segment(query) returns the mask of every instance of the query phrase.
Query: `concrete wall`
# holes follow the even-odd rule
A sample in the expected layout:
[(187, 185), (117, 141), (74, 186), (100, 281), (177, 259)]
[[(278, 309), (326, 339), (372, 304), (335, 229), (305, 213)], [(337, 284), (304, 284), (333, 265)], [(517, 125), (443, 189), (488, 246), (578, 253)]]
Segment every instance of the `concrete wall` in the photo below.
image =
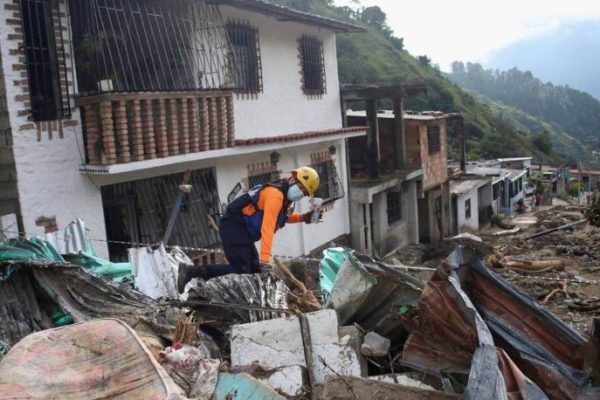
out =
[[(18, 4), (11, 0), (0, 0), (0, 49), (5, 77), (8, 110), (12, 132), (14, 156), (18, 181), (18, 191), (25, 232), (32, 234), (43, 234), (43, 228), (36, 226), (34, 221), (40, 216), (56, 216), (59, 226), (64, 226), (77, 216), (83, 218), (90, 230), (91, 236), (100, 239), (105, 239), (105, 229), (99, 188), (87, 177), (79, 173), (78, 168), (84, 156), (83, 141), (79, 113), (75, 109), (71, 118), (60, 121), (33, 123), (28, 112), (30, 108), (29, 99), (27, 71), (24, 52), (21, 48), (23, 42)], [(62, 34), (65, 42), (67, 57), (67, 69), (61, 85), (68, 85), (70, 94), (74, 93), (75, 74), (70, 62), (69, 31), (61, 32), (56, 29), (55, 34)], [(107, 256), (107, 248), (104, 242), (93, 242), (99, 256)], [(62, 1), (61, 11), (66, 13), (66, 4)], [(67, 20), (63, 18), (63, 25), (67, 27)]]
[[(268, 153), (211, 160), (200, 160), (175, 166), (167, 164), (162, 167), (109, 177), (94, 175), (86, 176), (78, 171), (85, 158), (79, 111), (72, 105), (72, 116), (59, 121), (33, 122), (26, 111), (30, 108), (27, 73), (20, 29), (20, 14), (18, 4), (11, 0), (0, 0), (0, 53), (4, 71), (8, 71), (5, 77), (7, 101), (6, 108), (10, 119), (19, 196), (25, 231), (32, 234), (43, 234), (43, 228), (35, 226), (35, 220), (40, 216), (55, 216), (60, 227), (77, 217), (83, 218), (90, 230), (90, 236), (100, 240), (93, 243), (99, 256), (107, 258), (106, 234), (100, 189), (101, 185), (182, 171), (189, 167), (216, 166), (220, 197), (223, 201), (235, 182), (247, 174), (247, 165), (255, 160), (268, 161)], [(236, 138), (244, 139), (342, 127), (335, 43), (335, 36), (331, 31), (289, 22), (280, 22), (273, 18), (223, 6), (223, 16), (243, 19), (259, 27), (262, 64), (263, 92), (254, 99), (235, 98)], [(349, 233), (348, 202), (346, 198), (337, 202), (319, 226), (292, 226), (283, 231), (276, 240), (275, 251), (284, 254), (296, 255), (304, 253), (342, 234)], [(323, 96), (310, 97), (302, 94), (297, 40), (305, 33), (317, 35), (323, 40), (327, 91)], [(310, 153), (322, 151), (333, 143), (326, 141), (303, 149), (289, 149), (283, 146), (278, 150), (282, 155), (280, 166), (283, 170), (310, 163)], [(71, 96), (77, 92), (75, 70), (70, 47), (70, 30), (56, 33), (63, 35), (67, 57), (67, 67), (61, 85), (68, 86)], [(345, 151), (343, 141), (337, 141), (338, 171), (345, 185), (346, 180)], [(66, 3), (62, 0), (61, 11), (67, 13)], [(300, 204), (299, 211), (307, 210), (307, 204)], [(69, 27), (68, 18), (63, 18), (63, 26)]]
[[(467, 193), (459, 196), (457, 196), (457, 225), (460, 233), (467, 231), (479, 231), (479, 215), (478, 211), (479, 205), (477, 188)], [(471, 203), (471, 213), (470, 218), (466, 218), (466, 213), (465, 202), (470, 199)]]
[[(365, 203), (357, 199), (369, 197), (354, 193), (365, 189), (358, 187), (351, 188), (354, 194), (351, 201), (351, 222), (352, 244), (354, 248), (360, 252), (382, 256), (413, 243), (419, 243), (419, 225), (417, 205), (417, 184), (415, 179), (398, 184), (394, 187), (378, 190), (373, 194), (371, 203)], [(387, 192), (399, 190), (402, 192), (401, 197), (402, 219), (391, 224), (388, 223), (387, 204)], [(372, 212), (369, 204), (372, 204)]]
[[(222, 5), (221, 10), (224, 19), (234, 18), (243, 20), (258, 28), (262, 70), (263, 91), (254, 98), (237, 97), (234, 102), (234, 110), (236, 125), (236, 138), (244, 139), (342, 127), (336, 51), (335, 32), (320, 28), (288, 21), (282, 22), (273, 17), (228, 7)], [(301, 61), (299, 57), (298, 40), (305, 34), (314, 35), (323, 41), (326, 93), (321, 96), (307, 96), (302, 92), (301, 71)]]
[[(306, 255), (312, 250), (342, 235), (350, 233), (348, 195), (337, 201), (324, 213), (323, 222), (318, 224), (290, 224), (276, 234), (273, 249), (274, 254), (293, 256)], [(106, 176), (98, 177), (100, 184), (104, 185), (130, 181), (136, 179), (143, 179), (161, 175), (180, 173), (188, 169), (215, 168), (219, 197), (222, 203), (226, 201), (228, 195), (238, 182), (247, 177), (248, 173), (247, 165), (269, 161), (270, 151), (264, 151), (241, 156), (221, 158), (208, 160), (199, 159), (193, 162), (180, 165), (167, 165), (159, 168), (122, 174), (115, 176)], [(342, 139), (293, 148), (279, 150), (281, 157), (277, 168), (282, 171), (284, 177), (290, 176), (288, 172), (299, 166), (311, 164), (310, 154), (319, 152), (332, 145), (336, 146), (338, 150), (337, 154), (333, 156), (337, 171), (346, 194), (348, 193), (345, 158), (345, 147)], [(307, 198), (296, 204), (296, 211), (302, 213), (310, 210)]]

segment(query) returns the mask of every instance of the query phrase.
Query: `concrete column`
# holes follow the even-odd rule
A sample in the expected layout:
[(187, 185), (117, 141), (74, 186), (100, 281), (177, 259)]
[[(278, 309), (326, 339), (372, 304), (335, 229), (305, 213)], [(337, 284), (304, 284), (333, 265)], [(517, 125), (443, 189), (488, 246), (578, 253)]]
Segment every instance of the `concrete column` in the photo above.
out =
[(406, 207), (405, 212), (408, 228), (408, 238), (410, 243), (413, 244), (419, 243), (419, 228), (417, 188), (417, 184), (416, 180), (411, 180), (406, 183), (407, 190), (405, 191), (406, 195), (405, 203)]
[(403, 116), (403, 98), (393, 98), (394, 124), (394, 132), (396, 149), (396, 168), (400, 170), (404, 169), (406, 162), (406, 153), (405, 130)]
[(386, 192), (380, 192), (373, 196), (373, 228), (374, 232), (373, 236), (374, 240), (373, 247), (377, 252), (379, 256), (383, 256), (384, 248), (385, 246), (384, 239), (386, 235), (388, 226), (387, 223), (387, 199)]
[(366, 253), (369, 251), (365, 247), (365, 237), (364, 222), (363, 204), (351, 200), (350, 209), (350, 213), (352, 216), (350, 223), (351, 227), (352, 247), (362, 253)]
[(376, 100), (366, 100), (366, 116), (369, 129), (367, 139), (367, 161), (369, 177), (372, 178), (377, 178), (380, 161), (378, 129), (377, 106)]

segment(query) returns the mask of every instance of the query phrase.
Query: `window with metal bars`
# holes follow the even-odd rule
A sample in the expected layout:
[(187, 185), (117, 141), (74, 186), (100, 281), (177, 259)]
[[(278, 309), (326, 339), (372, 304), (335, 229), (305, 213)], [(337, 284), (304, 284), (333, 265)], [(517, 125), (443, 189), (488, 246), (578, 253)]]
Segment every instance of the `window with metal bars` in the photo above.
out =
[(339, 177), (333, 159), (321, 162), (311, 164), (311, 167), (315, 169), (319, 175), (320, 181), (319, 188), (315, 194), (314, 197), (323, 199), (323, 204), (328, 203), (344, 197), (344, 189)]
[(321, 95), (326, 92), (325, 79), (325, 72), (323, 48), (323, 42), (315, 37), (307, 36), (303, 36), (299, 41), (299, 47), (302, 70), (302, 88), (304, 93), (308, 95)]
[(440, 129), (439, 125), (431, 125), (427, 127), (428, 145), (428, 154), (434, 154), (440, 152), (441, 148)]
[[(20, 0), (23, 35), (25, 49), (32, 116), (35, 121), (52, 120), (63, 117), (70, 116), (70, 110), (67, 85), (66, 81), (61, 86), (60, 70), (66, 71), (64, 63), (65, 58), (62, 37), (56, 38), (54, 31), (53, 7), (58, 15), (58, 1), (46, 0)], [(57, 28), (61, 32), (60, 18), (57, 18), (58, 22)]]
[(228, 21), (227, 26), (228, 35), (233, 51), (233, 62), (238, 66), (235, 70), (235, 86), (238, 92), (248, 94), (256, 94), (262, 92), (262, 75), (260, 57), (260, 53), (258, 29), (246, 23), (235, 21)]
[(401, 192), (399, 191), (390, 191), (386, 193), (387, 207), (387, 217), (388, 225), (391, 225), (396, 222), (402, 220), (402, 215)]
[(100, 92), (136, 92), (213, 89), (233, 89), (235, 85), (232, 78), (240, 75), (236, 70), (236, 64), (229, 61), (232, 51), (226, 27), (217, 5), (201, 0), (181, 0), (159, 1), (137, 0), (69, 0), (74, 42), (79, 90), (83, 94), (94, 94)]
[(251, 189), (256, 186), (275, 182), (280, 179), (279, 173), (276, 170), (271, 172), (267, 172), (260, 174), (252, 176), (248, 176), (248, 188)]
[[(108, 244), (111, 261), (127, 261), (127, 248), (133, 245), (125, 243), (116, 243), (116, 241), (152, 244), (156, 243), (162, 239), (175, 201), (182, 178), (182, 174), (174, 174), (103, 186), (101, 192), (108, 240), (113, 241)], [(213, 168), (193, 170), (190, 179), (191, 191), (185, 198), (180, 211), (186, 215), (179, 215), (172, 233), (170, 243), (188, 247), (212, 247), (219, 243), (219, 236), (208, 224), (208, 215), (215, 217), (220, 214), (220, 204)]]

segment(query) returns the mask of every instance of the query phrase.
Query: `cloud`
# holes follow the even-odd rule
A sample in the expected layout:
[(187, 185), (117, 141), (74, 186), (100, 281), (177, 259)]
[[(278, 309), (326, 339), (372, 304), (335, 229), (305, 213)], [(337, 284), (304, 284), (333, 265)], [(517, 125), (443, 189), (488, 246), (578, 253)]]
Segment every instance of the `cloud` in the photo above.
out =
[[(518, 40), (540, 34), (554, 28), (563, 23), (591, 19), (600, 19), (600, 0), (507, 0), (494, 2), (477, 0), (436, 0), (408, 2), (393, 0), (362, 0), (361, 5), (365, 7), (378, 4), (387, 15), (388, 24), (393, 30), (396, 36), (403, 37), (406, 48), (414, 55), (426, 54), (445, 71), (453, 60), (471, 61), (482, 61), (492, 52)], [(351, 0), (335, 0), (336, 5), (344, 5), (353, 6)]]

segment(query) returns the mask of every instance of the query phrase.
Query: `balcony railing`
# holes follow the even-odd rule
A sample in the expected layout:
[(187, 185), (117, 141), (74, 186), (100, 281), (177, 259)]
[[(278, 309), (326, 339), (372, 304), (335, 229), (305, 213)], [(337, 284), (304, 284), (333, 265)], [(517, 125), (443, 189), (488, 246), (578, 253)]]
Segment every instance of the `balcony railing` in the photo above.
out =
[(86, 148), (87, 163), (91, 165), (109, 165), (140, 161), (232, 147), (235, 142), (232, 92), (205, 92), (114, 93), (78, 98), (76, 104), (82, 108), (83, 125)]

